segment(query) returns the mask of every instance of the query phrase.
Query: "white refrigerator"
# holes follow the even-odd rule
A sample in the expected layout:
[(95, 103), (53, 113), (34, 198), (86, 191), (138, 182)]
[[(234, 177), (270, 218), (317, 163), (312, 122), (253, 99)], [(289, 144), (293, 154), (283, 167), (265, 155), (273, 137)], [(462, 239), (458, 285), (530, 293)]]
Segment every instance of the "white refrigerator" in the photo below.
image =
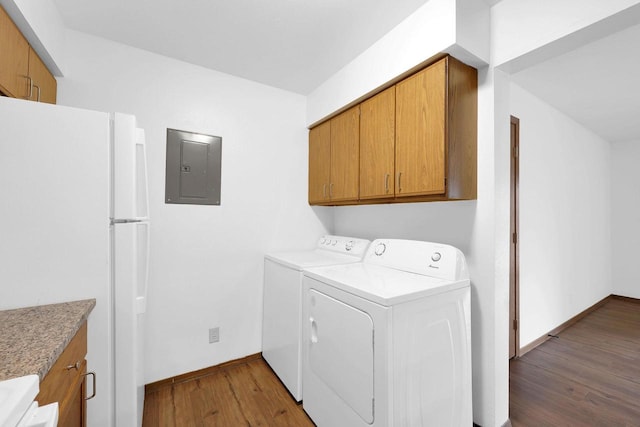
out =
[(141, 426), (144, 401), (144, 372), (143, 365), (144, 323), (148, 277), (150, 228), (149, 219), (146, 156), (144, 132), (137, 128), (135, 116), (98, 112), (0, 97), (0, 270), (0, 310), (92, 298), (97, 301), (88, 323), (88, 370), (97, 373), (95, 385), (88, 379), (87, 390), (96, 387), (96, 397), (87, 402), (87, 423), (91, 426), (120, 427)]

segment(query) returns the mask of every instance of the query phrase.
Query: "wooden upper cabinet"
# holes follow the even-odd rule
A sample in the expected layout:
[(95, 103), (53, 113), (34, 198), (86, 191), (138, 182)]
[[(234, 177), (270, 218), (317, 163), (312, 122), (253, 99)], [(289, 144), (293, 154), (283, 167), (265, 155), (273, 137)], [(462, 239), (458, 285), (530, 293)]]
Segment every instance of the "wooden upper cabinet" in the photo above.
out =
[(359, 105), (352, 108), (331, 119), (331, 178), (329, 191), (331, 202), (350, 201), (358, 200), (359, 184)]
[(394, 197), (395, 189), (395, 167), (394, 163), (395, 157), (395, 144), (396, 88), (394, 86), (365, 101), (361, 104), (360, 127), (360, 199), (369, 199)]
[(29, 45), (27, 41), (2, 7), (0, 7), (0, 92), (10, 97), (23, 98), (28, 97), (28, 83)]
[[(310, 172), (309, 203), (314, 204), (341, 204), (457, 200), (468, 200), (477, 198), (477, 70), (449, 56), (445, 56), (427, 67), (314, 128), (310, 132)], [(317, 175), (318, 162), (322, 162), (325, 168), (329, 167), (329, 197), (319, 197), (321, 185), (327, 181), (326, 175), (313, 184), (311, 177)], [(325, 143), (322, 157), (312, 151), (313, 142), (323, 131)], [(326, 161), (326, 146), (330, 146), (330, 162)], [(325, 126), (330, 126), (330, 136), (326, 137), (326, 130), (320, 130)]]
[(0, 93), (12, 97), (51, 103), (56, 103), (57, 82), (54, 77), (49, 71), (40, 58), (31, 47), (4, 9), (0, 5)]
[(29, 75), (32, 80), (33, 88), (31, 92), (31, 100), (55, 104), (56, 102), (57, 84), (56, 80), (46, 67), (42, 61), (32, 48), (29, 48)]
[(329, 201), (329, 188), (331, 176), (331, 123), (328, 121), (309, 130), (309, 192), (308, 196), (310, 204), (321, 204)]
[(446, 60), (443, 59), (396, 85), (396, 197), (445, 194), (445, 114)]

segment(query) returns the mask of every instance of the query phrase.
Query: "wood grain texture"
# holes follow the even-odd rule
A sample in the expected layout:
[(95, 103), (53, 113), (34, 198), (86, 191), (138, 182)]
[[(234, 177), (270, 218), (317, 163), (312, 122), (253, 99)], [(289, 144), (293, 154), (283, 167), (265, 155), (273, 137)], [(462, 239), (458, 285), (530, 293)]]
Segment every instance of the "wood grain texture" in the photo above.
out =
[(32, 48), (29, 48), (29, 73), (34, 85), (34, 89), (30, 99), (34, 101), (56, 104), (57, 86), (57, 81), (47, 68), (40, 58)]
[(510, 141), (511, 145), (510, 168), (510, 232), (512, 236), (510, 244), (510, 299), (509, 303), (510, 309), (509, 342), (509, 359), (520, 355), (519, 347), (520, 347), (518, 330), (517, 325), (519, 321), (519, 246), (516, 239), (512, 237), (519, 234), (519, 123), (519, 119), (511, 115), (510, 122)]
[(447, 195), (449, 199), (476, 199), (477, 195), (477, 70), (451, 57), (447, 57), (448, 71), (447, 80), (447, 154)]
[(332, 202), (346, 201), (349, 200), (357, 201), (359, 194), (359, 117), (360, 107), (356, 106), (331, 119), (331, 165), (330, 198)]
[(608, 302), (614, 295), (610, 295), (573, 317), (537, 339), (519, 349), (519, 354), (520, 356), (525, 354), (551, 338), (551, 336), (557, 335), (591, 313), (597, 310)]
[(445, 194), (445, 115), (446, 75), (447, 59), (445, 58), (410, 77), (396, 85), (396, 159), (395, 163), (396, 183), (396, 197), (437, 194)]
[(391, 87), (361, 104), (360, 127), (360, 199), (381, 198), (394, 197), (395, 189), (395, 102), (395, 87)]
[(313, 426), (312, 422), (289, 394), (262, 358), (250, 358), (245, 361), (241, 361), (211, 370), (211, 374), (186, 381), (157, 388), (147, 389), (144, 414), (143, 426), (148, 427), (163, 426), (168, 427), (201, 426), (283, 426), (300, 427)]
[(540, 345), (522, 357), (510, 361), (510, 416), (513, 426), (640, 426), (640, 304), (611, 297), (597, 309), (558, 334), (558, 338), (553, 338)]
[(310, 204), (321, 204), (329, 201), (329, 187), (331, 176), (331, 126), (330, 122), (326, 122), (314, 128), (309, 131), (309, 168), (308, 199)]
[[(40, 384), (40, 390), (35, 399), (41, 406), (58, 401), (60, 426), (86, 426), (86, 402), (84, 398), (85, 380), (87, 365), (85, 358), (87, 351), (87, 325), (85, 321)], [(69, 368), (76, 365), (78, 368)]]
[(25, 98), (28, 94), (28, 80), (26, 76), (28, 75), (29, 45), (27, 41), (22, 35), (20, 31), (15, 25), (4, 9), (0, 5), (0, 92), (12, 97), (21, 98)]

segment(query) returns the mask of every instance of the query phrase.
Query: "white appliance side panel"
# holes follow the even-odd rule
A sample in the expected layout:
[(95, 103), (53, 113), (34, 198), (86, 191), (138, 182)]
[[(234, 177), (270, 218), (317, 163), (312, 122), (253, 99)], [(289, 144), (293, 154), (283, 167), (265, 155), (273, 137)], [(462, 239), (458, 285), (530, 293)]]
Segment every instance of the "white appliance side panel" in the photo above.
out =
[(302, 285), (302, 273), (265, 258), (264, 267), (263, 334), (262, 355), (298, 402), (302, 399), (301, 382), (302, 359), (301, 348), (302, 333), (301, 329)]
[(393, 314), (393, 342), (394, 402), (393, 409), (395, 425), (472, 426), (470, 331), (469, 326), (469, 310), (470, 292), (468, 287), (395, 307)]
[(139, 270), (141, 266), (138, 247), (139, 239), (138, 235), (140, 230), (145, 228), (145, 222), (113, 225), (114, 241), (113, 276), (115, 309), (115, 407), (116, 425), (141, 426), (144, 394), (143, 371), (143, 347), (144, 331), (143, 314), (139, 314), (137, 304)]
[(308, 295), (310, 339), (309, 356), (309, 369), (331, 389), (368, 424), (373, 423), (374, 376), (373, 321), (368, 314), (311, 288)]
[(0, 204), (0, 284), (0, 310), (92, 298), (96, 298), (96, 305), (88, 320), (88, 370), (95, 371), (98, 377), (98, 394), (87, 403), (88, 424), (97, 427), (113, 426), (110, 349), (111, 319), (109, 281), (109, 114), (61, 106), (0, 97), (0, 126), (3, 132), (0, 147), (0, 178), (3, 200)]
[(128, 219), (135, 218), (137, 214), (136, 210), (137, 206), (136, 194), (137, 190), (137, 145), (136, 120), (134, 116), (125, 114), (115, 113), (113, 117), (112, 154), (113, 181), (112, 186), (113, 196), (111, 217), (119, 219)]

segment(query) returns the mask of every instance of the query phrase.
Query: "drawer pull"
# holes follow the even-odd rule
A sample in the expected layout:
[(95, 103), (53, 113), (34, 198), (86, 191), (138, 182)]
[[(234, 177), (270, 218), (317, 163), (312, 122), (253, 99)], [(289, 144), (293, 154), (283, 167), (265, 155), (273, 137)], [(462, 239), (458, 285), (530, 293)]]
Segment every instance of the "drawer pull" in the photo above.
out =
[(76, 371), (79, 370), (80, 366), (81, 366), (81, 362), (79, 361), (78, 360), (75, 364), (69, 365), (65, 368), (68, 370), (75, 369)]
[(88, 372), (84, 374), (85, 377), (89, 375), (91, 375), (93, 380), (92, 383), (93, 383), (93, 387), (91, 396), (87, 397), (85, 397), (85, 400), (89, 400), (95, 397), (96, 395), (96, 373), (94, 372)]

